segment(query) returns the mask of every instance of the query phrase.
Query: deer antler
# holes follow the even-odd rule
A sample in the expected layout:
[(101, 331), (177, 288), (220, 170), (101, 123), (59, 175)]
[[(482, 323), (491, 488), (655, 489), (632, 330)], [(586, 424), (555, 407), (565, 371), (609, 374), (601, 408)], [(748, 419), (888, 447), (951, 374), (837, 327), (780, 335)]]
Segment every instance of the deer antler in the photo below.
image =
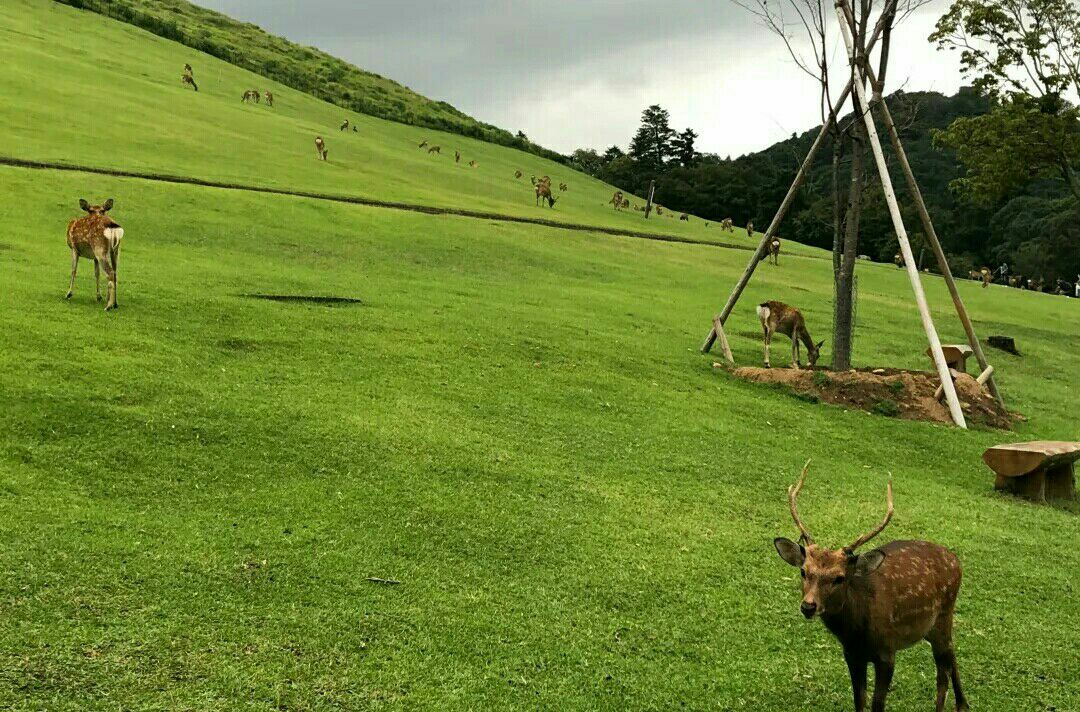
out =
[(881, 524), (869, 533), (860, 537), (852, 544), (844, 548), (846, 552), (851, 553), (874, 538), (884, 530), (890, 522), (894, 512), (894, 504), (891, 477), (887, 485), (887, 512)]
[(789, 505), (792, 517), (801, 534), (801, 538), (808, 544), (813, 544), (814, 540), (802, 521), (799, 515), (796, 502), (808, 472), (810, 461), (808, 459), (803, 468), (799, 479), (795, 485), (789, 487), (788, 494)]

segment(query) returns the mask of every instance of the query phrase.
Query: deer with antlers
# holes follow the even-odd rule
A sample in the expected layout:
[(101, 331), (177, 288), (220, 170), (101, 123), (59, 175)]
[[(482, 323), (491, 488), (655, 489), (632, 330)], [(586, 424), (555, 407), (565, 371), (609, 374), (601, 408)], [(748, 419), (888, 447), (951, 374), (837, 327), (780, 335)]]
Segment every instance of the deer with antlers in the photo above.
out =
[(113, 208), (113, 201), (110, 197), (102, 205), (91, 205), (84, 199), (80, 199), (79, 206), (88, 214), (69, 222), (66, 235), (67, 244), (71, 251), (72, 266), (69, 287), (65, 299), (72, 298), (78, 263), (80, 257), (94, 260), (96, 299), (101, 302), (100, 281), (100, 271), (105, 271), (107, 279), (107, 296), (105, 311), (118, 307), (117, 298), (117, 271), (120, 242), (124, 234), (123, 228), (106, 214)]
[(551, 189), (551, 180), (549, 176), (545, 176), (535, 184), (536, 203), (538, 207), (543, 199), (548, 202), (548, 208), (553, 208), (558, 199), (553, 197)]
[(804, 318), (799, 310), (784, 303), (776, 301), (769, 301), (759, 305), (756, 310), (764, 330), (764, 368), (771, 368), (770, 359), (770, 349), (773, 335), (777, 333), (790, 337), (792, 344), (792, 357), (791, 368), (796, 369), (800, 368), (799, 341), (803, 342), (807, 349), (809, 367), (814, 366), (820, 355), (820, 350), (824, 343), (824, 340), (815, 344), (806, 327)]
[(936, 668), (936, 712), (943, 712), (951, 679), (957, 712), (970, 709), (961, 687), (953, 640), (953, 619), (962, 576), (961, 562), (951, 550), (927, 541), (895, 541), (861, 555), (855, 552), (881, 533), (890, 522), (894, 512), (892, 481), (887, 486), (887, 511), (881, 524), (849, 545), (835, 550), (817, 545), (798, 514), (797, 499), (808, 473), (808, 460), (796, 484), (788, 488), (789, 511), (800, 533), (800, 544), (779, 536), (773, 543), (782, 560), (801, 570), (803, 594), (800, 609), (806, 619), (820, 617), (827, 629), (840, 641), (849, 671), (856, 712), (864, 712), (868, 664), (874, 664), (875, 676), (871, 712), (883, 712), (894, 670), (896, 652), (926, 639), (932, 647)]

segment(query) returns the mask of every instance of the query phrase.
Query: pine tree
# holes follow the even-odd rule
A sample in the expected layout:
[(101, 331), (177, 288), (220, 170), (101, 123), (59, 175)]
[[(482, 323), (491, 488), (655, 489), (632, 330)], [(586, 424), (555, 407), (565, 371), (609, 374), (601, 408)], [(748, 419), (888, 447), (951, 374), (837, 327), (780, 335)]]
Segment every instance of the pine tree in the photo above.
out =
[(670, 118), (669, 113), (658, 105), (652, 105), (643, 111), (641, 125), (631, 142), (629, 155), (644, 165), (656, 169), (662, 168), (665, 162), (673, 156), (673, 143), (677, 135), (675, 131), (669, 126)]

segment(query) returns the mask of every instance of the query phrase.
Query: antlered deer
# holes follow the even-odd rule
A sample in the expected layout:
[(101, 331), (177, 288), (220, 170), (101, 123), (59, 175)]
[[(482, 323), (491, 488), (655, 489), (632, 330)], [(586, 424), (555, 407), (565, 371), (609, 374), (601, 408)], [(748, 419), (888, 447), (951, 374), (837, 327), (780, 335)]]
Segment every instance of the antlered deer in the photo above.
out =
[(103, 205), (91, 205), (84, 199), (80, 199), (79, 205), (88, 215), (73, 220), (68, 224), (66, 237), (67, 245), (71, 249), (72, 267), (67, 300), (72, 297), (79, 257), (94, 260), (96, 294), (97, 300), (101, 301), (100, 286), (100, 271), (104, 270), (107, 277), (107, 290), (106, 311), (117, 307), (117, 271), (120, 242), (124, 234), (122, 227), (106, 214), (113, 208), (113, 201), (110, 197)]
[(552, 208), (558, 199), (552, 196), (551, 187), (551, 182), (549, 176), (545, 176), (535, 184), (536, 203), (538, 207), (541, 201), (546, 199), (549, 208)]
[(790, 337), (792, 344), (792, 368), (800, 368), (799, 353), (799, 340), (803, 342), (807, 349), (809, 366), (814, 366), (820, 354), (824, 341), (814, 343), (806, 327), (804, 318), (799, 310), (784, 303), (776, 301), (768, 301), (757, 306), (757, 313), (764, 329), (764, 367), (770, 369), (770, 354), (771, 340), (776, 332)]
[(770, 241), (767, 246), (768, 257), (771, 257), (773, 264), (778, 266), (778, 262), (781, 246), (781, 241), (774, 236)]
[(807, 620), (819, 615), (827, 629), (840, 640), (851, 681), (856, 712), (864, 712), (868, 664), (874, 664), (875, 678), (871, 712), (883, 712), (894, 670), (896, 652), (926, 639), (932, 647), (936, 668), (936, 712), (943, 712), (951, 678), (957, 712), (970, 709), (961, 687), (952, 636), (954, 612), (962, 577), (961, 563), (952, 551), (928, 541), (894, 541), (864, 554), (855, 551), (885, 530), (894, 512), (892, 484), (887, 485), (887, 512), (881, 524), (846, 547), (834, 550), (818, 546), (803, 523), (797, 509), (797, 499), (810, 465), (808, 460), (796, 484), (788, 489), (789, 510), (805, 545), (781, 537), (774, 540), (775, 549), (786, 563), (801, 569), (803, 594), (800, 609)]
[(327, 160), (328, 151), (323, 140), (321, 136), (317, 136), (315, 140), (315, 144), (317, 152), (317, 156), (322, 160)]

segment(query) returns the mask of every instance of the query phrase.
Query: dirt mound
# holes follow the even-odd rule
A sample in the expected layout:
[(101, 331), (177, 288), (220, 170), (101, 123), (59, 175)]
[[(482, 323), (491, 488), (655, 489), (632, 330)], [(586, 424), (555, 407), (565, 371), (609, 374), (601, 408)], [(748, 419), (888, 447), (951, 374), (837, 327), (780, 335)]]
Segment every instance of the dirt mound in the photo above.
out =
[[(936, 373), (890, 369), (867, 369), (837, 372), (820, 369), (810, 370), (779, 368), (740, 367), (732, 371), (735, 376), (750, 381), (787, 387), (812, 399), (852, 409), (857, 409), (900, 418), (948, 423), (953, 422), (947, 406), (933, 397), (940, 382)], [(1012, 429), (1012, 417), (1001, 407), (987, 390), (968, 374), (961, 374), (956, 380), (957, 393), (967, 422), (999, 429)]]

